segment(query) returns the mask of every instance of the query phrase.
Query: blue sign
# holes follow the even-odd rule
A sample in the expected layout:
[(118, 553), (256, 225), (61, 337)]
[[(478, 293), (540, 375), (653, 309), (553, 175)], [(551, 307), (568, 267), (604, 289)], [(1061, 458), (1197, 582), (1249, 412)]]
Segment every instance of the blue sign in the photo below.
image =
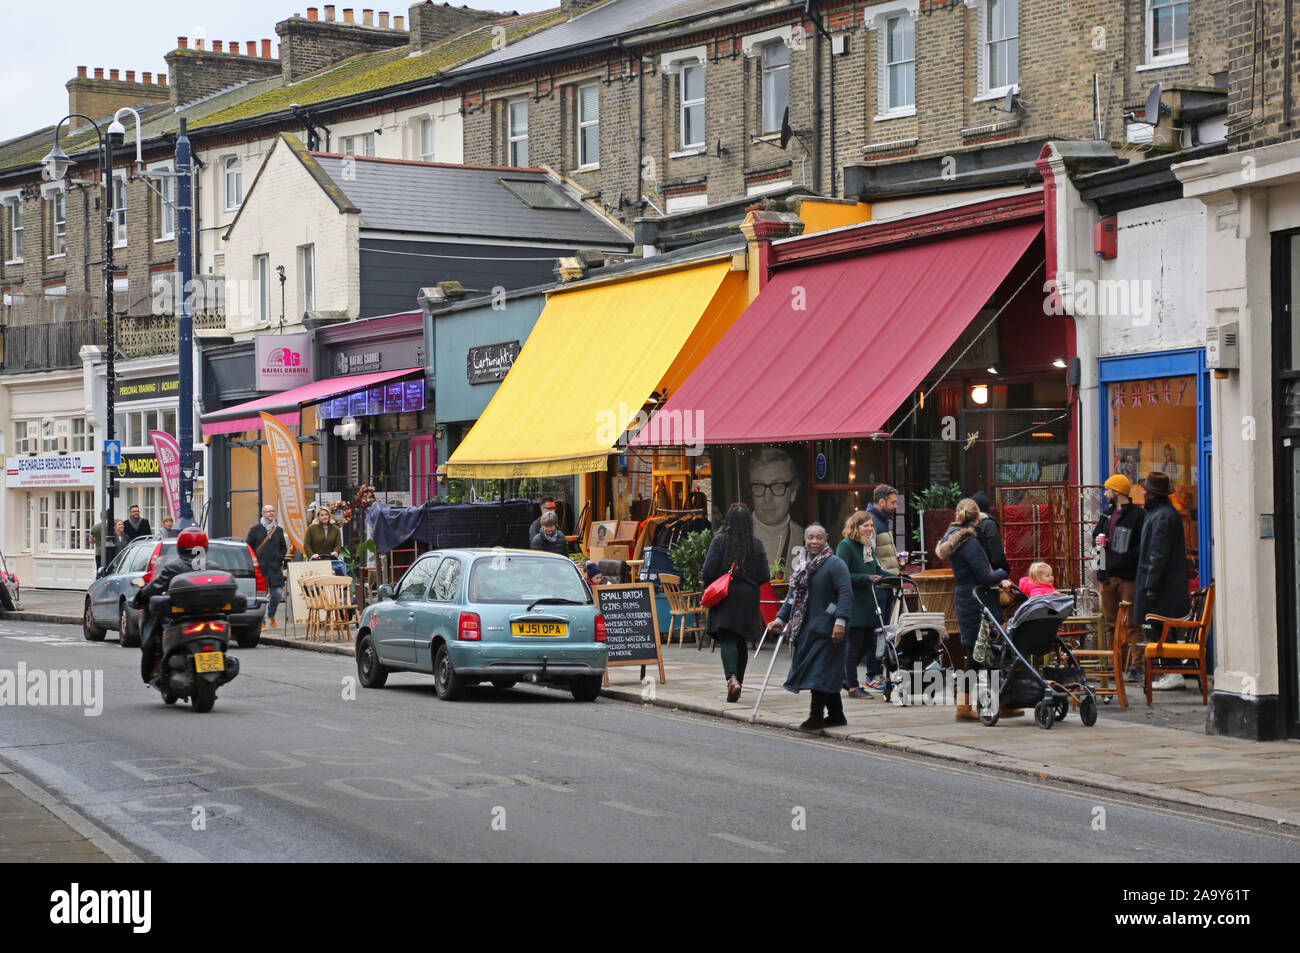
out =
[(106, 440), (104, 444), (105, 466), (115, 468), (121, 465), (122, 461), (121, 441), (117, 440)]
[(824, 453), (817, 453), (815, 460), (815, 470), (818, 480), (823, 480), (826, 476), (828, 470), (826, 457)]

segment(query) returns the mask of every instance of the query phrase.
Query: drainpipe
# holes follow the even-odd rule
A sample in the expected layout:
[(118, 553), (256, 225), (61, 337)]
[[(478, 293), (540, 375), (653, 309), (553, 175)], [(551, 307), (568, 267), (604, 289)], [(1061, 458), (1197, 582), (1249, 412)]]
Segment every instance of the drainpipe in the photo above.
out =
[(639, 216), (644, 211), (642, 198), (643, 194), (644, 115), (644, 65), (640, 51), (637, 55), (638, 106), (638, 119), (636, 189), (633, 199), (633, 206)]

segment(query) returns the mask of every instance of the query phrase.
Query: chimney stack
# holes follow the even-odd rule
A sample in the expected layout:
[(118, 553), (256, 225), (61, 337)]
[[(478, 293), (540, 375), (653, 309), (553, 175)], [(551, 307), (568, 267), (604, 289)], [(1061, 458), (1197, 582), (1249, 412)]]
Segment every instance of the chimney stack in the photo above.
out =
[(279, 57), (285, 82), (293, 82), (304, 76), (332, 66), (352, 56), (403, 47), (407, 41), (407, 35), (389, 31), (386, 26), (387, 11), (381, 14), (381, 29), (375, 29), (375, 8), (365, 8), (359, 12), (351, 7), (343, 8), (342, 19), (335, 19), (336, 7), (332, 4), (324, 4), (324, 19), (289, 17), (275, 25), (280, 41)]
[(324, 5), (325, 17), (325, 22), (335, 22), (335, 5), (331, 4)]
[(379, 13), (379, 27), (383, 29), (389, 29), (389, 14), (386, 10)]
[(307, 7), (307, 20), (314, 21), (318, 20), (318, 7)]
[(111, 81), (119, 81), (120, 77), (120, 73), (119, 69), (111, 68), (109, 77)]
[(426, 0), (412, 4), (409, 8), (410, 24), (409, 44), (412, 50), (422, 49), (469, 29), (500, 18), (505, 15), (491, 10), (474, 10), (466, 6), (452, 7), (449, 3), (435, 4)]
[(400, 31), (405, 31), (405, 17), (401, 15), (394, 15), (394, 29)]
[(69, 112), (99, 117), (110, 115), (123, 106), (137, 107), (146, 104), (168, 101), (168, 94), (151, 85), (151, 74), (144, 73), (141, 83), (136, 80), (136, 70), (109, 69), (107, 79), (103, 67), (95, 67), (93, 78), (88, 75), (90, 69), (86, 66), (78, 66), (76, 75), (65, 84), (68, 94)]
[(343, 13), (344, 23), (349, 24), (354, 23), (354, 12), (352, 8), (344, 8)]

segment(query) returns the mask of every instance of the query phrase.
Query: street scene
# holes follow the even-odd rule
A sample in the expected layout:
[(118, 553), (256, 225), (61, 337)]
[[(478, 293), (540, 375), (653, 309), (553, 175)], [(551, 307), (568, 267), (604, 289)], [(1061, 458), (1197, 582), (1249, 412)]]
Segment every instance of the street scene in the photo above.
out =
[[(1095, 924), (1240, 929), (1274, 912), (1244, 865), (1300, 861), (1300, 559), (1300, 23), (1296, 0), (533, 0), (508, 11), (421, 1), (402, 9), (183, 4), (106, 37), (85, 0), (64, 0), (69, 36), (34, 43), (0, 72), (0, 861), (41, 865), (37, 905), (53, 927), (109, 924), (161, 934), (140, 909), (107, 911), (114, 880), (64, 878), (54, 864), (155, 872), (172, 863), (1128, 863), (1138, 875), (1084, 885)], [(1158, 879), (1169, 863), (1218, 865), (1215, 883)], [(35, 38), (39, 11), (6, 14)], [(140, 899), (180, 889), (154, 875)]]

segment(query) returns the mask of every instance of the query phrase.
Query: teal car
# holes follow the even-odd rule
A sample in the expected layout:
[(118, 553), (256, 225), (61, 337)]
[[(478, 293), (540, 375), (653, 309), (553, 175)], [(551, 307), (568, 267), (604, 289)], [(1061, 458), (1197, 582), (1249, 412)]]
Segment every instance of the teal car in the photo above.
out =
[(589, 586), (573, 562), (556, 554), (506, 549), (439, 550), (420, 556), (396, 586), (380, 586), (378, 601), (360, 613), (355, 654), (360, 683), (367, 688), (381, 688), (393, 670), (433, 674), (436, 693), (442, 700), (459, 700), (470, 685), (485, 683), (508, 689), (524, 678), (567, 686), (578, 701), (594, 701), (599, 694), (607, 660), (605, 624)]

